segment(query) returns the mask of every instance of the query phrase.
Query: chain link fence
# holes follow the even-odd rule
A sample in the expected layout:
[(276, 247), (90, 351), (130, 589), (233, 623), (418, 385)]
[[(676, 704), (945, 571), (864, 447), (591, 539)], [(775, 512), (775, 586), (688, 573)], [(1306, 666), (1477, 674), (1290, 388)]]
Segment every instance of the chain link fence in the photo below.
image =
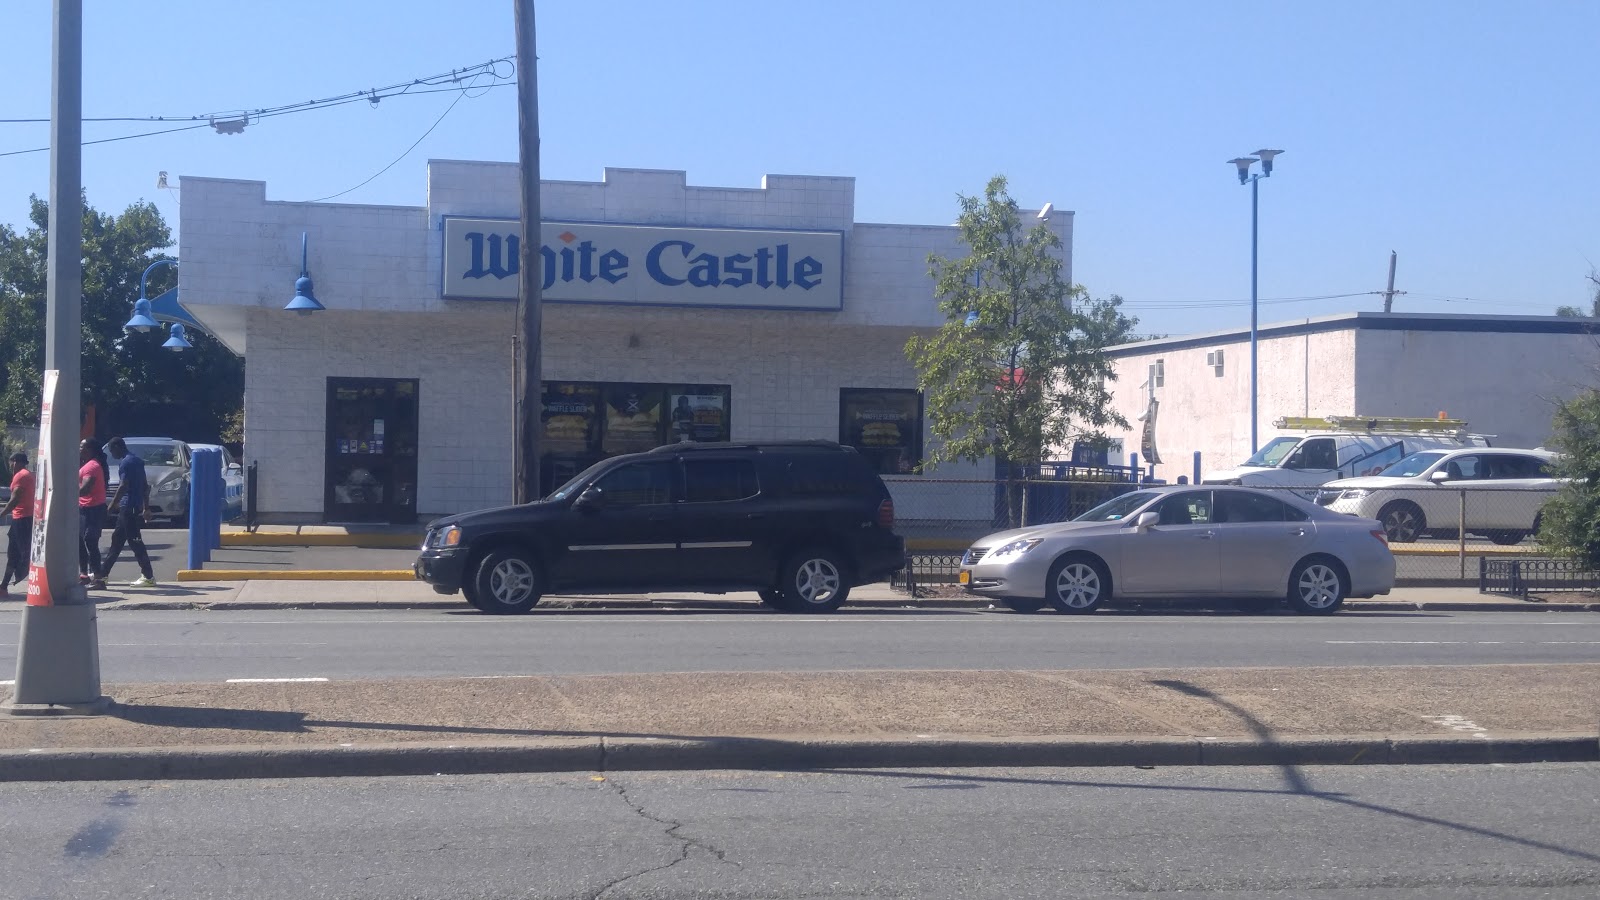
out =
[[(1529, 573), (1532, 561), (1550, 559), (1536, 541), (1543, 507), (1560, 488), (1484, 482), (1480, 484), (1416, 486), (1364, 489), (1289, 488), (1267, 489), (1295, 495), (1335, 512), (1379, 520), (1397, 560), (1397, 582), (1410, 585), (1470, 585), (1482, 583), (1489, 565), (1501, 560), (1522, 560)], [(1112, 498), (1142, 487), (1109, 474), (1100, 480), (1029, 478), (1013, 493), (1002, 480), (886, 479), (896, 506), (896, 530), (906, 538), (909, 558), (904, 580), (916, 584), (954, 583), (964, 549), (982, 536), (1011, 528), (1067, 521)]]

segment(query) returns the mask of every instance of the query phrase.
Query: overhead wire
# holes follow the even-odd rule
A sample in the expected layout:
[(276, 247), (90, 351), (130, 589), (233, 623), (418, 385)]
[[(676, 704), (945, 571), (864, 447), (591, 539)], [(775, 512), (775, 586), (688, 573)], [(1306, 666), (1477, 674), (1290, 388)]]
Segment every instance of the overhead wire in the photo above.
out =
[[(363, 101), (376, 105), (385, 98), (457, 91), (463, 96), (481, 97), (494, 88), (513, 85), (516, 72), (514, 57), (503, 57), (480, 64), (382, 87), (352, 92), (322, 99), (257, 109), (174, 117), (114, 117), (84, 118), (83, 122), (194, 122), (179, 127), (84, 141), (84, 146), (121, 141), (211, 127), (220, 121), (253, 121), (335, 107)], [(49, 146), (0, 152), (0, 158), (49, 151)], [(0, 124), (46, 123), (50, 119), (0, 119)], [(495, 80), (487, 85), (474, 83), (486, 76)], [(502, 74), (502, 65), (509, 67), (509, 74)], [(445, 86), (446, 79), (457, 84)]]

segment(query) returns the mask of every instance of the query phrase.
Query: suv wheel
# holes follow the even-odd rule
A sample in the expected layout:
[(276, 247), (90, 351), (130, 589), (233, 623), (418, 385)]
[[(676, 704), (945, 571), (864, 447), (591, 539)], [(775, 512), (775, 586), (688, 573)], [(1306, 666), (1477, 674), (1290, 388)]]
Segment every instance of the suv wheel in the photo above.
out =
[(541, 598), (542, 575), (538, 562), (522, 551), (513, 549), (499, 549), (488, 552), (477, 568), (472, 604), (489, 614), (517, 614), (530, 612)]
[(849, 587), (845, 578), (845, 567), (834, 552), (821, 549), (811, 549), (793, 555), (782, 569), (779, 592), (788, 611), (807, 613), (830, 612), (839, 608), (848, 597)]
[(1378, 517), (1391, 543), (1410, 543), (1416, 541), (1426, 528), (1426, 521), (1420, 508), (1408, 501), (1395, 501), (1388, 504), (1380, 510)]

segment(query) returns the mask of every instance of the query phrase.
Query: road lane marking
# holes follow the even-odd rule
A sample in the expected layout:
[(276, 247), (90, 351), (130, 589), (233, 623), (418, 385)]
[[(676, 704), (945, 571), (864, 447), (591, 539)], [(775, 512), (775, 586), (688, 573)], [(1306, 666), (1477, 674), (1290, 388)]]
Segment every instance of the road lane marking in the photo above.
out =
[(1418, 644), (1472, 644), (1480, 646), (1491, 644), (1536, 644), (1540, 645), (1555, 644), (1600, 644), (1600, 641), (1323, 641), (1323, 644), (1401, 644), (1405, 645)]
[(234, 678), (226, 679), (226, 683), (298, 683), (329, 682), (327, 677), (285, 677), (283, 678)]

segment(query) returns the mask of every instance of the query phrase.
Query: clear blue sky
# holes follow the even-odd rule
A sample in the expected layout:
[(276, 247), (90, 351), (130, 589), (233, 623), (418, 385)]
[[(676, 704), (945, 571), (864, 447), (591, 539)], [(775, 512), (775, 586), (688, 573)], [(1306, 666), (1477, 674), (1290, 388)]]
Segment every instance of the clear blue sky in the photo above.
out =
[[(950, 223), (957, 192), (977, 193), (991, 174), (1006, 174), (1020, 203), (1076, 211), (1075, 278), (1094, 295), (1122, 294), (1146, 332), (1185, 333), (1248, 323), (1249, 195), (1225, 161), (1265, 146), (1287, 150), (1262, 191), (1261, 296), (1264, 300), (1381, 290), (1390, 250), (1399, 251), (1398, 310), (1543, 315), (1561, 304), (1588, 305), (1591, 263), (1600, 264), (1599, 2), (1548, 2), (998, 2), (823, 0), (628, 2), (538, 3), (543, 176), (596, 181), (605, 165), (685, 169), (692, 184), (755, 186), (764, 173), (854, 175), (858, 221)], [(85, 1), (85, 116), (181, 116), (274, 106), (407, 81), (514, 53), (512, 1), (325, 0), (248, 3)], [(177, 196), (155, 188), (157, 173), (265, 180), (270, 200), (309, 200), (348, 189), (390, 163), (430, 127), (457, 95), (433, 94), (272, 118), (225, 137), (206, 129), (86, 147), (83, 175), (91, 204), (113, 211), (148, 198), (177, 226)], [(427, 158), (517, 159), (515, 88), (462, 100), (409, 157), (342, 201), (422, 205)], [(50, 2), (8, 2), (3, 119), (49, 116)], [(47, 194), (48, 155), (0, 156), (0, 222), (25, 226), (28, 193)], [(1380, 297), (1263, 304), (1263, 322), (1381, 307)], [(48, 144), (47, 125), (0, 124), (0, 153)], [(144, 124), (86, 124), (87, 140), (154, 129)]]

